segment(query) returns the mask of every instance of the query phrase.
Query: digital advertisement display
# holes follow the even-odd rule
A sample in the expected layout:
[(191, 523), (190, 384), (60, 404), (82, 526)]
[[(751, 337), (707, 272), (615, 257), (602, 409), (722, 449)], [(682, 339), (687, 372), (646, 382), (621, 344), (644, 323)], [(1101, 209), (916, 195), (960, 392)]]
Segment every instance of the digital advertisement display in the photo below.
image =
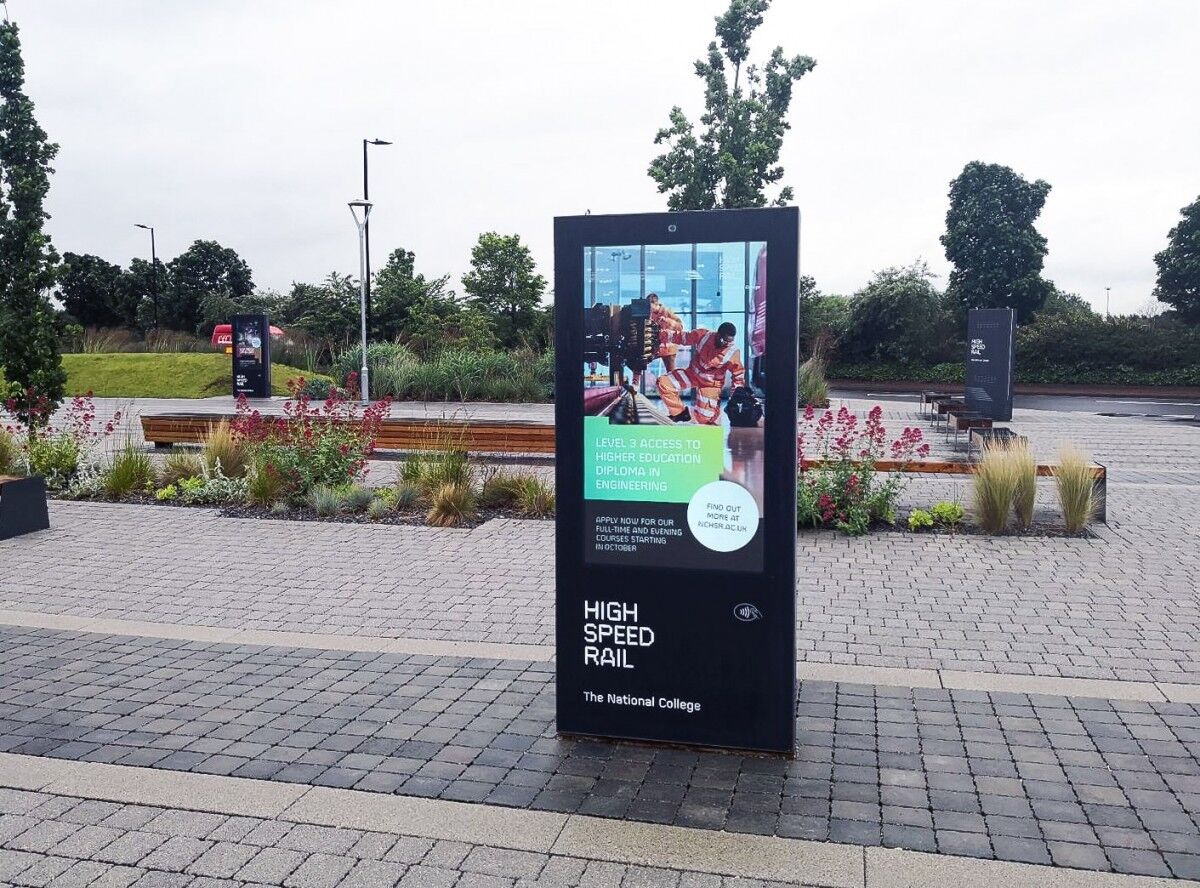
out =
[(1012, 409), (1015, 337), (1015, 311), (1009, 308), (997, 309), (972, 309), (968, 311), (965, 399), (970, 409), (994, 420), (1009, 421), (1012, 417)]
[(567, 734), (791, 752), (795, 729), (795, 526), (797, 307), (799, 213), (792, 207), (615, 216), (586, 216), (555, 219), (556, 651), (558, 731)]
[(242, 395), (255, 398), (265, 398), (271, 396), (269, 319), (266, 314), (254, 315), (236, 315), (232, 320), (232, 331), (233, 393), (235, 397)]
[(753, 379), (765, 356), (767, 244), (736, 242), (719, 244), (590, 246), (584, 248), (583, 481), (587, 532), (583, 556), (589, 563), (653, 565), (688, 568), (712, 566), (741, 571), (761, 571), (765, 396)]

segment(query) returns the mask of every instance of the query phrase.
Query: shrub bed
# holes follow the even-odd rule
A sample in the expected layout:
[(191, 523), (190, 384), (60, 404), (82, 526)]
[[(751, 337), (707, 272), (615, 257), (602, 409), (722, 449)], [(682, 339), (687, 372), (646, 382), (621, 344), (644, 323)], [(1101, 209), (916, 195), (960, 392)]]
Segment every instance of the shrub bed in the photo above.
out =
[[(554, 380), (554, 356), (552, 351), (539, 353), (531, 350), (501, 351), (474, 351), (455, 348), (443, 350), (426, 359), (422, 359), (403, 345), (380, 342), (367, 348), (371, 398), (391, 397), (395, 400), (437, 400), (511, 402), (516, 403), (546, 402), (552, 399)], [(356, 379), (361, 367), (361, 347), (342, 352), (335, 360), (332, 371), (335, 381), (344, 382), (353, 374)]]

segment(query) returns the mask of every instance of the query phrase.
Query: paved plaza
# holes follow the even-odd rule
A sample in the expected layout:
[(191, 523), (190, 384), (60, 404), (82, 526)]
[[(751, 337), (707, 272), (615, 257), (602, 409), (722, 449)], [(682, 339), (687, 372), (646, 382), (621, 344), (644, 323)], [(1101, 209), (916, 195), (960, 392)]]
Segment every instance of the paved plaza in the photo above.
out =
[[(225, 518), (217, 510), (53, 501), (51, 531), (0, 543), (0, 788), (0, 879), (3, 884), (285, 885), (546, 886), (747, 886), (760, 880), (815, 885), (1120, 885), (1200, 878), (1200, 426), (1172, 421), (1019, 410), (1013, 424), (1048, 462), (1063, 439), (1076, 440), (1109, 469), (1108, 524), (1084, 539), (876, 533), (859, 539), (809, 531), (798, 536), (798, 748), (795, 760), (559, 739), (553, 727), (553, 524), (499, 519), (469, 530)], [(913, 480), (903, 505), (970, 498), (966, 480)], [(919, 423), (911, 403), (887, 403), (888, 430)], [(1053, 487), (1040, 485), (1039, 514), (1054, 520)]]

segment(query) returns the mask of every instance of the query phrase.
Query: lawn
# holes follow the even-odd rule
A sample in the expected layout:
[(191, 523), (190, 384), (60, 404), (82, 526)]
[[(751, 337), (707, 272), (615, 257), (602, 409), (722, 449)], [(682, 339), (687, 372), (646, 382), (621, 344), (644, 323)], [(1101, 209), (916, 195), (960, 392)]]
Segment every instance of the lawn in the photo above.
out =
[[(99, 354), (63, 354), (63, 365), (68, 375), (66, 390), (68, 395), (91, 391), (97, 397), (199, 398), (232, 394), (231, 357), (218, 353), (103, 353)], [(287, 381), (298, 376), (309, 378), (316, 376), (286, 365), (274, 364), (272, 368), (272, 386), (274, 394), (287, 394)]]

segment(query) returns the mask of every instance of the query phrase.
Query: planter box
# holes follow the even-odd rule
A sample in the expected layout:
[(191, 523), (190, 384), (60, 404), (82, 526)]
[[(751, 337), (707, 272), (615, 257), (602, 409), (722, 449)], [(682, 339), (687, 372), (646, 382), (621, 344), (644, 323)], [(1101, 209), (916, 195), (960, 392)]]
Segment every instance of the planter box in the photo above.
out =
[(23, 477), (0, 476), (0, 541), (9, 538), (49, 528), (46, 490), (43, 478), (39, 476)]

